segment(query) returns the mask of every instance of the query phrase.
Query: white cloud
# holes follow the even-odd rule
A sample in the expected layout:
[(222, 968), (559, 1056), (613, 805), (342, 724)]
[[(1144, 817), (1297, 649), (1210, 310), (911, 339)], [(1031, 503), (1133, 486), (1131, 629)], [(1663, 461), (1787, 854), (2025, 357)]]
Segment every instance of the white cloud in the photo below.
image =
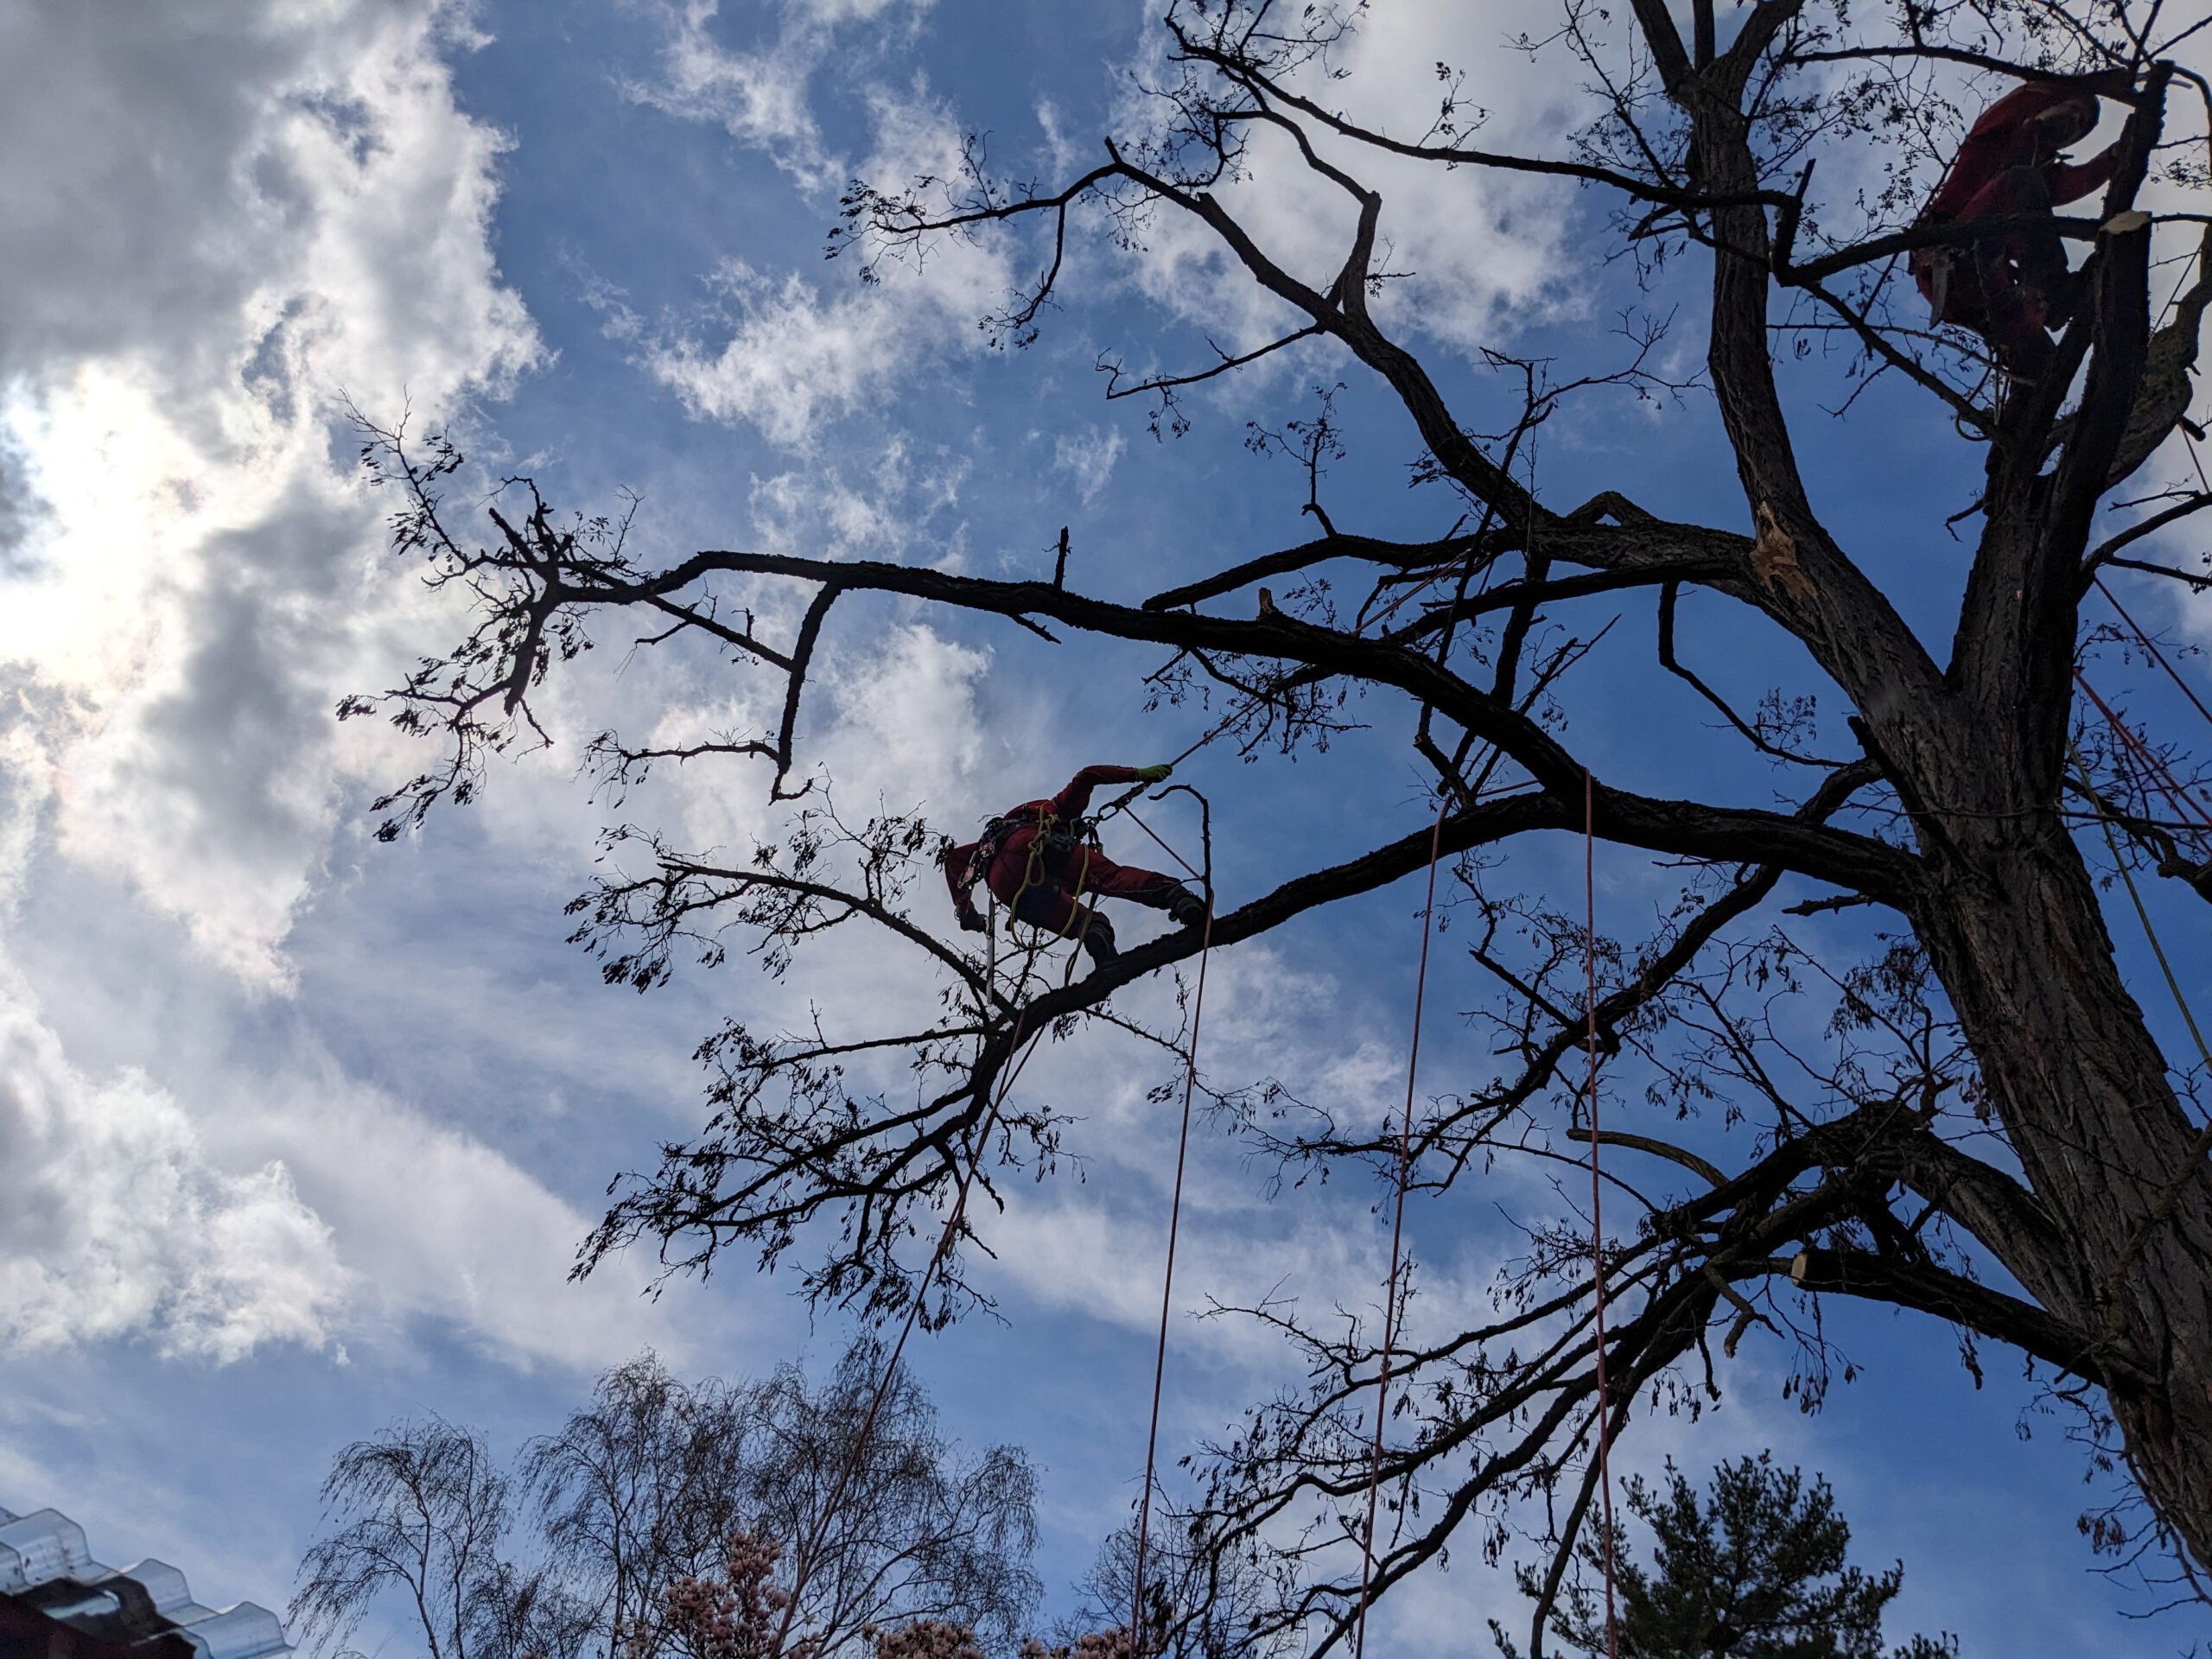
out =
[[(647, 1298), (647, 1267), (617, 1259), (579, 1287), (567, 1276), (594, 1218), (467, 1127), (468, 1101), (414, 1103), (347, 1075), (311, 1034), (257, 1047), (243, 1062), (238, 992), (217, 979), (186, 987), (162, 982), (175, 956), (153, 948), (140, 979), (118, 963), (97, 978), (61, 981), (92, 1004), (65, 1023), (44, 1015), (13, 967), (0, 962), (0, 1353), (144, 1338), (164, 1354), (231, 1362), (276, 1343), (335, 1351), (403, 1349), (447, 1332), (512, 1365), (603, 1366), (648, 1344), (677, 1356), (727, 1313), (679, 1321)], [(461, 969), (431, 989), (473, 1052), (513, 1041), (513, 1009), (487, 1000), (480, 975)], [(116, 1021), (150, 1005), (182, 1028), (163, 1044), (137, 1033), (118, 1046), (162, 1054), (164, 1077), (92, 1057)], [(583, 1055), (548, 1068), (588, 1092), (611, 1080)], [(395, 1022), (424, 1017), (404, 1004), (386, 1012)]]
[(593, 1221), (484, 1141), (334, 1073), (313, 1079), (315, 1110), (272, 1113), (264, 1128), (346, 1244), (354, 1288), (346, 1313), (348, 1333), (406, 1338), (419, 1321), (443, 1324), (510, 1363), (602, 1367), (652, 1344), (679, 1363), (686, 1344), (681, 1325), (646, 1298), (644, 1267), (618, 1258), (579, 1287), (566, 1280), (575, 1252)]
[[(1377, 319), (1402, 338), (1434, 340), (1461, 352), (1501, 343), (1519, 325), (1581, 314), (1597, 259), (1585, 254), (1577, 221), (1589, 211), (1586, 196), (1562, 182), (1395, 156), (1314, 130), (1316, 151), (1382, 196), (1376, 267), (1393, 275), (1373, 301)], [(1592, 107), (1562, 92), (1578, 80), (1528, 70), (1526, 59), (1500, 45), (1518, 33), (1549, 35), (1557, 22), (1549, 0), (1516, 0), (1490, 7), (1388, 6), (1366, 12), (1340, 49), (1294, 73), (1289, 84), (1359, 124), (1401, 141), (1422, 141), (1442, 95), (1439, 63), (1462, 72), (1461, 137), (1488, 149), (1558, 154), (1565, 134), (1591, 118)], [(1148, 224), (1140, 248), (1116, 261), (1139, 292), (1230, 352), (1252, 349), (1307, 321), (1259, 286), (1210, 228), (1172, 210)], [(1262, 127), (1249, 134), (1246, 170), (1215, 192), (1269, 257), (1309, 285), (1325, 291), (1344, 264), (1357, 209), (1348, 195), (1305, 165), (1289, 137)], [(1170, 118), (1144, 88), (1173, 83), (1164, 31), (1148, 31), (1114, 118), (1118, 131), (1143, 131)], [(1202, 348), (1191, 358), (1132, 367), (1185, 372), (1212, 360)], [(1308, 359), (1288, 356), (1268, 359), (1262, 379)], [(1473, 111), (1486, 117), (1470, 137)]]
[(326, 1344), (347, 1287), (329, 1228), (301, 1201), (283, 1161), (244, 1170), (222, 1167), (209, 1155), (187, 1113), (171, 1096), (135, 1071), (98, 1081), (78, 1071), (10, 972), (0, 988), (0, 1344), (38, 1349), (144, 1333), (168, 1353), (233, 1362), (266, 1343)]
[(23, 528), (0, 607), (0, 659), (17, 692), (9, 760), (37, 773), (16, 786), (50, 803), (54, 830), (71, 855), (111, 872), (187, 925), (217, 960), (270, 988), (287, 982), (280, 944), (330, 829), (340, 764), (326, 710), (356, 679), (362, 637), (417, 597), (375, 562), (379, 510), (332, 461), (328, 423), (341, 385), (373, 412), (449, 413), (469, 394), (500, 391), (541, 355), (521, 301), (500, 283), (487, 239), (502, 139), (459, 111), (440, 51), (459, 12), (453, 6), (324, 0), (281, 10), (245, 4), (157, 12), (120, 31), (72, 8), (9, 16), (10, 60), (45, 66), (38, 83), (0, 113), (0, 134), (43, 162), (0, 180), (0, 223), (36, 263), (0, 302), (0, 425), (21, 475), (8, 481)]
[[(659, 7), (665, 40), (658, 81), (626, 80), (623, 90), (634, 100), (686, 119), (715, 122), (740, 143), (765, 151), (805, 189), (836, 189), (849, 175), (849, 166), (826, 144), (810, 102), (813, 76), (834, 55), (843, 57), (868, 44), (880, 48), (912, 33), (929, 0), (790, 0), (772, 9), (776, 17), (774, 38), (752, 50), (725, 47), (716, 37), (720, 0), (686, 0), (681, 9)], [(851, 24), (866, 26), (861, 41), (842, 31)], [(905, 13), (903, 27), (893, 14)]]
[[(776, 444), (811, 451), (827, 423), (874, 405), (949, 358), (983, 348), (977, 319), (1004, 299), (1010, 277), (1002, 254), (988, 245), (944, 248), (918, 271), (893, 270), (883, 283), (824, 287), (793, 273), (772, 281), (740, 260), (726, 260), (710, 280), (731, 309), (721, 321), (727, 336), (714, 345), (695, 330), (677, 327), (644, 349), (639, 358), (651, 374), (675, 391), (695, 417), (753, 426)], [(936, 135), (944, 144), (952, 142), (948, 127)]]
[[(778, 444), (811, 450), (829, 423), (861, 412), (988, 338), (976, 325), (1013, 291), (1027, 238), (1013, 228), (970, 241), (939, 240), (914, 268), (890, 263), (880, 284), (823, 286), (794, 272), (777, 278), (733, 257), (711, 276), (728, 312), (715, 326), (672, 325), (640, 349), (640, 361), (698, 417), (754, 426)], [(719, 121), (740, 143), (766, 151), (805, 189), (820, 193), (853, 175), (894, 189), (911, 180), (960, 176), (959, 117), (918, 86), (894, 86), (878, 8), (787, 6), (779, 12), (773, 43), (747, 53), (717, 44), (710, 0), (694, 0), (671, 28), (661, 82), (632, 94), (680, 118)], [(1464, 169), (1455, 173), (1337, 143), (1325, 146), (1384, 194), (1385, 267), (1397, 274), (1376, 302), (1391, 327), (1469, 352), (1516, 322), (1578, 314), (1586, 302), (1573, 271), (1579, 198), (1557, 182)], [(1432, 65), (1448, 58), (1471, 69), (1466, 97), (1491, 108), (1483, 142), (1541, 151), (1586, 113), (1563, 105), (1549, 77), (1516, 73), (1517, 60), (1494, 44), (1516, 19), (1402, 7), (1368, 17), (1348, 49), (1349, 79), (1328, 84), (1328, 98), (1400, 137), (1408, 111), (1432, 109), (1439, 95)], [(1093, 240), (1139, 292), (1231, 349), (1247, 349), (1301, 321), (1250, 279), (1208, 228), (1168, 211), (1154, 216), (1134, 248), (1095, 214), (1082, 215), (1065, 284), (1099, 283)], [(1272, 255), (1314, 285), (1325, 289), (1342, 260), (1354, 208), (1346, 197), (1300, 164), (1288, 141), (1263, 128), (1251, 137), (1254, 175), (1218, 190)], [(835, 48), (868, 103), (872, 151), (857, 162), (827, 153), (810, 97), (814, 71)], [(1072, 443), (1055, 457), (1089, 505), (1103, 485), (1119, 435), (1086, 449)], [(1160, 119), (1159, 107), (1134, 92), (1122, 98), (1114, 124), (1125, 133)], [(1057, 163), (1069, 149), (1061, 112), (1049, 101), (1038, 106), (1045, 147)], [(1161, 82), (1160, 35), (1152, 30), (1130, 85)], [(635, 339), (639, 320), (614, 305), (609, 330)], [(1273, 359), (1267, 374), (1289, 369), (1304, 357)]]
[(874, 289), (859, 289), (831, 297), (794, 273), (772, 284), (739, 262), (728, 262), (714, 280), (737, 306), (735, 327), (724, 344), (711, 349), (695, 338), (680, 338), (649, 350), (645, 361), (652, 375), (675, 391), (695, 416), (732, 423), (750, 423), (774, 442), (795, 448), (808, 443), (825, 420), (851, 413), (899, 373), (908, 321)]
[[(237, 1020), (232, 995), (289, 989), (286, 937), (321, 877), (351, 767), (390, 776), (394, 741), (372, 731), (335, 733), (334, 699), (385, 672), (430, 607), (415, 580), (382, 556), (384, 501), (363, 491), (331, 435), (341, 389), (378, 417), (451, 421), (543, 359), (535, 325), (498, 270), (490, 238), (505, 138), (460, 110), (444, 52), (475, 47), (463, 0), (227, 1), (150, 12), (121, 30), (77, 8), (0, 12), (0, 53), (41, 67), (0, 110), (0, 137), (41, 163), (0, 177), (0, 225), (21, 257), (0, 305), (0, 898), (21, 920), (41, 883), (84, 880), (83, 938), (157, 942), (174, 923), (231, 977), (193, 994), (209, 1020)], [(23, 1348), (143, 1335), (166, 1352), (233, 1360), (268, 1343), (323, 1344), (431, 1317), (524, 1357), (601, 1358), (639, 1327), (617, 1306), (583, 1329), (552, 1312), (585, 1218), (494, 1150), (324, 1071), (302, 1081), (281, 1055), (165, 1059), (160, 1077), (89, 1055), (107, 1046), (79, 1025), (68, 1040), (0, 963), (8, 1265), (0, 1271), (0, 1337)], [(161, 946), (105, 974), (118, 1009), (176, 1005), (175, 963)]]
[(957, 644), (928, 626), (908, 625), (875, 632), (864, 656), (849, 652), (839, 660), (826, 685), (836, 705), (837, 725), (826, 756), (832, 774), (899, 807), (924, 799), (972, 768), (981, 744), (974, 692), (990, 660), (986, 652)]
[[(703, 320), (674, 320), (653, 332), (604, 289), (593, 290), (612, 337), (640, 341), (638, 359), (698, 418), (754, 426), (776, 444), (812, 451), (827, 423), (871, 407), (948, 359), (983, 348), (976, 320), (1004, 301), (1012, 276), (997, 238), (977, 244), (946, 244), (913, 269), (886, 267), (884, 282), (863, 285), (842, 265), (827, 286), (791, 272), (777, 278), (733, 256), (708, 276), (721, 314)], [(627, 86), (631, 97), (681, 118), (718, 123), (741, 144), (766, 152), (804, 191), (820, 196), (855, 175), (895, 187), (920, 177), (957, 177), (963, 164), (958, 118), (910, 74), (911, 57), (901, 53), (928, 9), (925, 0), (792, 0), (775, 10), (773, 41), (751, 51), (725, 47), (716, 39), (716, 0), (690, 0), (681, 11), (661, 9), (667, 35), (659, 80)], [(814, 73), (834, 56), (842, 79), (865, 99), (871, 151), (861, 159), (832, 154), (825, 145), (810, 99)]]

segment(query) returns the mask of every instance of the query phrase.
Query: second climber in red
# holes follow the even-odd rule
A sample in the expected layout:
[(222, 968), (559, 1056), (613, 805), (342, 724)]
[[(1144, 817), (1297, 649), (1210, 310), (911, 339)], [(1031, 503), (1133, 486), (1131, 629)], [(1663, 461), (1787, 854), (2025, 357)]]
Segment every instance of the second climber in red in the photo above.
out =
[(1157, 872), (1118, 864), (1103, 855), (1084, 816), (1096, 786), (1129, 783), (1156, 784), (1169, 777), (1171, 767), (1097, 765), (1083, 768), (1056, 797), (1024, 803), (990, 820), (977, 841), (946, 849), (943, 865), (960, 924), (966, 931), (985, 931), (989, 925), (973, 902), (970, 890), (980, 880), (1020, 921), (1079, 941), (1101, 967), (1117, 955), (1112, 921), (1081, 899), (1122, 898), (1166, 912), (1179, 926), (1193, 926), (1205, 920), (1205, 902), (1179, 880)]
[(1965, 246), (1919, 249), (1910, 261), (1916, 285), (1930, 306), (1931, 323), (1956, 323), (1981, 334), (2015, 378), (2034, 380), (2047, 370), (2054, 352), (2048, 330), (2064, 326), (2078, 306), (2078, 278), (2070, 270), (2052, 211), (2107, 183), (2117, 168), (2118, 143), (2087, 162), (2070, 164), (2062, 152), (2087, 136), (2098, 122), (2100, 91), (2123, 94), (2133, 88), (2125, 77), (2029, 82), (1997, 101), (1976, 120), (1923, 213), (1923, 225), (2000, 222)]

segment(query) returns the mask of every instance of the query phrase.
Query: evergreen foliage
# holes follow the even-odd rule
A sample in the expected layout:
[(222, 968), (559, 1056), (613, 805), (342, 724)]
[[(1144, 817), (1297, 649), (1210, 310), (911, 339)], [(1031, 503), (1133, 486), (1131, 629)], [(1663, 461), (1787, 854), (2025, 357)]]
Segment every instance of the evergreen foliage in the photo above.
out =
[[(1662, 1487), (1633, 1477), (1624, 1484), (1624, 1508), (1654, 1535), (1651, 1565), (1640, 1566), (1629, 1552), (1626, 1526), (1616, 1520), (1614, 1530), (1619, 1659), (1883, 1659), (1882, 1616), (1903, 1587), (1902, 1563), (1872, 1574), (1847, 1560), (1850, 1529), (1825, 1478), (1777, 1468), (1769, 1452), (1720, 1465), (1705, 1499), (1670, 1461)], [(1592, 1577), (1570, 1591), (1552, 1621), (1552, 1630), (1571, 1651), (1595, 1656), (1608, 1654), (1602, 1586), (1603, 1542), (1593, 1535), (1578, 1552)], [(1955, 1638), (1915, 1636), (1893, 1652), (1892, 1659), (1946, 1659), (1958, 1652)], [(1524, 1569), (1522, 1587), (1534, 1596), (1540, 1587)], [(1499, 1644), (1510, 1659), (1518, 1651), (1499, 1630)]]

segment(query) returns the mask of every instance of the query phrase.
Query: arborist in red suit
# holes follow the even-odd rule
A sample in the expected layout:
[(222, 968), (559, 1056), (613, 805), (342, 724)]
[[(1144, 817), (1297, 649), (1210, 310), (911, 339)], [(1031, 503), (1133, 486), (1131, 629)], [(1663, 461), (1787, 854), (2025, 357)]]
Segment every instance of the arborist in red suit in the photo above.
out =
[(2055, 207), (2077, 200), (2110, 181), (2119, 161), (2118, 143), (2088, 162), (2070, 165), (2061, 152), (2086, 136), (2099, 121), (2099, 92), (2126, 95), (2133, 85), (2123, 72), (2118, 75), (2027, 83), (1996, 102), (1975, 122), (1919, 222), (1924, 225), (2025, 218), (2031, 222), (1993, 230), (1964, 248), (1950, 246), (1916, 250), (1910, 264), (1920, 291), (1929, 302), (1931, 325), (1951, 321), (1980, 333), (2013, 377), (2031, 381), (2047, 370), (2054, 350), (2048, 330), (2065, 325), (2079, 303), (2079, 286), (2052, 216)]
[(1099, 765), (1085, 767), (1055, 797), (1025, 803), (989, 821), (977, 842), (949, 847), (944, 855), (944, 871), (960, 925), (969, 931), (987, 931), (988, 924), (973, 903), (969, 890), (979, 880), (1021, 921), (1079, 941), (1102, 967), (1117, 954), (1110, 918), (1078, 899), (1100, 896), (1127, 899), (1167, 912), (1179, 926), (1196, 925), (1206, 917), (1205, 903), (1179, 880), (1156, 872), (1116, 864), (1098, 849), (1093, 826), (1083, 817), (1096, 786), (1129, 783), (1156, 784), (1169, 777), (1171, 767)]

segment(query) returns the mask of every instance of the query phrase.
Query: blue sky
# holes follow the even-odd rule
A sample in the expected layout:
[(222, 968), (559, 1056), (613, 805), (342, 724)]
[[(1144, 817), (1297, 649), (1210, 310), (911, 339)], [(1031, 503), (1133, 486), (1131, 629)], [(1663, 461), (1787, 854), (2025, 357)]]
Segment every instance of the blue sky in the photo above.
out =
[[(1052, 173), (1091, 155), (1158, 48), (1141, 8), (836, 0), (751, 4), (214, 0), (113, 25), (97, 8), (0, 0), (0, 60), (39, 71), (0, 118), (10, 154), (43, 157), (0, 181), (11, 276), (0, 303), (0, 649), (12, 705), (0, 733), (0, 1132), (14, 1147), (0, 1176), (0, 1508), (66, 1510), (108, 1560), (163, 1555), (207, 1599), (284, 1602), (331, 1452), (402, 1414), (429, 1408), (515, 1445), (579, 1401), (594, 1372), (650, 1344), (692, 1376), (834, 1358), (849, 1331), (738, 1269), (645, 1299), (651, 1264), (619, 1259), (581, 1287), (564, 1274), (608, 1179), (697, 1119), (693, 1045), (723, 1017), (920, 994), (895, 966), (833, 950), (775, 988), (741, 963), (642, 998), (609, 988), (563, 937), (605, 814), (575, 774), (583, 738), (748, 713), (772, 690), (705, 662), (628, 659), (619, 634), (550, 696), (556, 750), (498, 769), (483, 803), (379, 847), (365, 804), (421, 759), (332, 705), (455, 632), (454, 614), (380, 551), (381, 502), (353, 478), (335, 399), (457, 429), (487, 465), (533, 473), (557, 505), (601, 511), (634, 488), (649, 553), (727, 545), (1037, 573), (1067, 524), (1077, 582), (1117, 598), (1304, 538), (1300, 477), (1245, 450), (1246, 421), (1280, 425), (1337, 379), (1351, 450), (1327, 480), (1332, 512), (1376, 533), (1436, 534), (1455, 512), (1406, 480), (1409, 426), (1340, 361), (1292, 358), (1194, 397), (1189, 436), (1156, 442), (1135, 403), (1103, 400), (1101, 353), (1146, 361), (1265, 324), (1242, 287), (1172, 226), (1132, 257), (1086, 244), (1038, 346), (992, 350), (973, 320), (1024, 264), (1019, 244), (985, 244), (869, 287), (820, 253), (845, 178), (936, 166), (959, 130), (982, 129), (1009, 166)], [(1661, 1420), (1624, 1454), (1639, 1467), (1770, 1447), (1835, 1482), (1866, 1563), (1907, 1563), (1896, 1629), (1955, 1630), (1973, 1652), (2175, 1652), (2193, 1632), (2135, 1622), (2074, 1536), (2084, 1464), (2003, 1358), (1979, 1388), (1926, 1321), (1859, 1308), (1829, 1314), (1865, 1373), (1809, 1418), (1780, 1396), (1786, 1357), (1747, 1342), (1723, 1405), (1696, 1429)], [(1040, 1569), (1060, 1605), (1138, 1478), (1173, 1122), (1145, 1098), (1160, 1058), (1099, 1033), (1039, 1058), (1029, 1084), (1077, 1112), (1083, 1177), (1015, 1192), (983, 1280), (1001, 1306), (917, 1349), (954, 1433), (1025, 1445), (1045, 1471)], [(1141, 707), (1142, 652), (1055, 652), (1023, 632), (875, 603), (842, 612), (802, 740), (850, 802), (881, 798), (957, 830), (1095, 760), (1153, 760), (1182, 749), (1211, 717)], [(1630, 304), (1693, 302), (1694, 279), (1640, 297), (1594, 259), (1598, 205), (1585, 196), (1463, 177), (1404, 185), (1405, 314), (1473, 426), (1512, 395), (1471, 355), (1483, 339), (1572, 362)], [(1208, 1066), (1224, 1082), (1271, 1075), (1375, 1120), (1401, 1091), (1420, 893), (1413, 881), (1217, 960), (1208, 990)], [(1815, 363), (1789, 383), (1828, 522), (1941, 649), (1967, 555), (1929, 528), (1973, 499), (1980, 463), (1944, 420), (1893, 391), (1832, 420), (1844, 383)], [(1265, 1169), (1213, 1130), (1198, 1135), (1178, 1305), (1288, 1288), (1314, 1306), (1373, 1306), (1389, 1249), (1379, 1192), (1345, 1180), (1268, 1198)], [(1208, 754), (1186, 772), (1215, 801), (1223, 890), (1233, 897), (1425, 822), (1418, 773), (1377, 702), (1376, 732), (1293, 760)], [(1732, 525), (1742, 514), (1707, 399), (1593, 395), (1545, 429), (1541, 474), (1554, 500), (1617, 486), (1656, 511)], [(1572, 693), (1573, 736), (1597, 767), (1630, 785), (1764, 801), (1777, 781), (1737, 763), (1687, 689), (1649, 675), (1649, 613), (1634, 604)], [(1371, 81), (1408, 99), (1439, 56), (1465, 63), (1506, 135), (1556, 135), (1573, 101), (1497, 48), (1500, 21), (1416, 5), (1379, 10), (1363, 49)], [(1541, 1185), (1510, 1173), (1411, 1214), (1427, 1319), (1472, 1299)], [(1178, 1319), (1164, 1439), (1172, 1455), (1295, 1374), (1252, 1329)], [(1392, 1653), (1464, 1652), (1468, 1618), (1519, 1604), (1476, 1552), (1380, 1613)], [(1742, 702), (1804, 664), (1707, 600), (1685, 600), (1683, 650)], [(760, 777), (668, 776), (632, 807), (706, 846), (764, 823)], [(1464, 960), (1438, 953), (1424, 1079), (1440, 1090), (1486, 1064)], [(1600, 927), (1646, 931), (1676, 879), (1601, 853)], [(2154, 895), (2193, 995), (2212, 973), (2185, 899)], [(2162, 1038), (2179, 1036), (2130, 913), (2113, 931)], [(2177, 700), (2118, 660), (2100, 678), (2177, 739)], [(1532, 844), (1512, 855), (1527, 887), (1572, 880), (1579, 847)], [(1808, 942), (1844, 961), (1873, 929), (1840, 917)], [(1689, 302), (1665, 349), (1686, 373), (1703, 348)], [(2130, 588), (2139, 612), (2194, 639), (2201, 620)], [(1322, 237), (1284, 204), (1271, 229)]]

